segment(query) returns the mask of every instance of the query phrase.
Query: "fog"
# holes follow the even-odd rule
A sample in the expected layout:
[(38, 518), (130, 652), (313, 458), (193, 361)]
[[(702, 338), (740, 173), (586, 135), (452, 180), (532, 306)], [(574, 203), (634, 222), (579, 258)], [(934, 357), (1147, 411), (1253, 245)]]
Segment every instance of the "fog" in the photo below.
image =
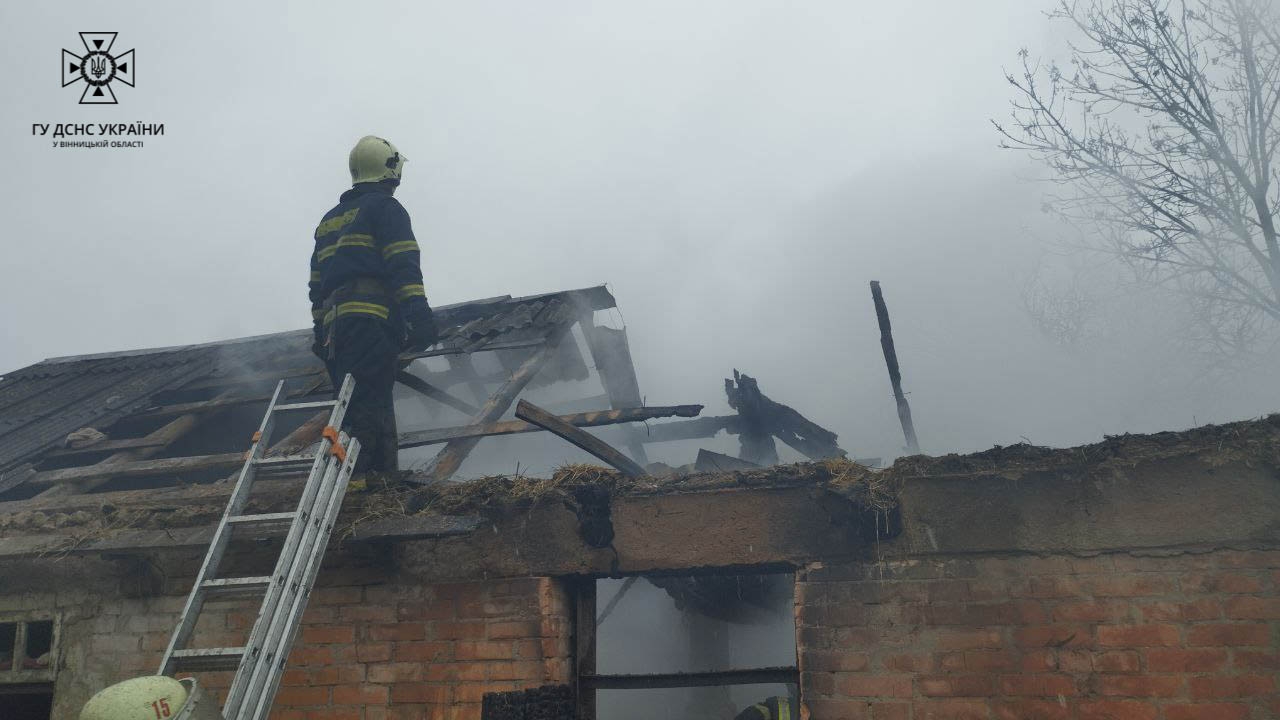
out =
[[(8, 4), (1, 11), (6, 27), (21, 28), (0, 52), (13, 73), (3, 114), (5, 250), (0, 368), (13, 369), (51, 356), (208, 341), (307, 325), (303, 280), (313, 224), (346, 185), (345, 154), (355, 137), (370, 131), (392, 138), (411, 160), (399, 195), (415, 220), (430, 299), (434, 304), (608, 283), (620, 302), (613, 324), (627, 326), (643, 391), (649, 404), (700, 402), (723, 412), (722, 379), (738, 368), (758, 378), (765, 392), (840, 433), (842, 445), (858, 456), (896, 456), (902, 448), (866, 282), (883, 281), (907, 389), (926, 452), (966, 451), (1018, 441), (1067, 446), (1123, 431), (1147, 431), (1255, 416), (1276, 409), (1280, 385), (1272, 376), (1206, 384), (1167, 341), (1176, 323), (1065, 350), (1041, 334), (1022, 309), (1021, 289), (1067, 231), (1038, 210), (1045, 189), (1032, 159), (1000, 149), (989, 119), (1005, 117), (1010, 96), (1001, 76), (1023, 46), (1052, 55), (1066, 40), (1042, 15), (1044, 2), (994, 1), (983, 3), (860, 4), (763, 2), (603, 4), (423, 4), (215, 3), (178, 7), (136, 3)], [(136, 47), (138, 87), (118, 87), (119, 106), (77, 106), (79, 87), (59, 88), (51, 60), (86, 27), (115, 28), (118, 51)], [(167, 133), (138, 149), (60, 149), (30, 132), (32, 122), (164, 122)]]
[[(0, 373), (56, 356), (203, 342), (305, 327), (310, 320), (304, 286), (314, 224), (347, 185), (346, 154), (356, 138), (371, 132), (391, 139), (410, 160), (400, 192), (422, 246), (427, 290), (432, 304), (608, 284), (620, 306), (600, 318), (626, 330), (647, 404), (704, 403), (708, 415), (728, 412), (722, 382), (736, 368), (757, 378), (763, 391), (834, 431), (852, 456), (891, 459), (904, 452), (867, 283), (882, 281), (921, 447), (928, 453), (964, 452), (1021, 441), (1065, 447), (1124, 432), (1148, 432), (1252, 417), (1280, 409), (1280, 382), (1265, 364), (1218, 374), (1177, 341), (1188, 332), (1181, 314), (1161, 296), (1114, 291), (1115, 270), (1062, 252), (1073, 232), (1042, 212), (1043, 174), (1031, 158), (1002, 150), (989, 120), (1006, 118), (1011, 94), (1002, 77), (1021, 48), (1053, 56), (1067, 41), (1042, 15), (1047, 0), (890, 3), (725, 1), (628, 3), (548, 2), (6, 3), (0, 13), (9, 35), (0, 51), (8, 76), (0, 133), (5, 280), (0, 285)], [(60, 87), (53, 60), (87, 28), (119, 32), (114, 52), (135, 48), (137, 87), (116, 87), (118, 106), (78, 106), (81, 87)], [(1084, 272), (1086, 287), (1104, 294), (1085, 340), (1064, 346), (1042, 332), (1024, 308), (1025, 287), (1047, 270), (1049, 278)], [(460, 476), (515, 470), (542, 472), (586, 456), (544, 434), (487, 441)], [(31, 132), (32, 123), (163, 122), (166, 132), (138, 149), (64, 149)], [(655, 642), (642, 629), (675, 623), (661, 591), (642, 584), (610, 630)], [(651, 449), (651, 458), (676, 465), (692, 461), (699, 446), (734, 454), (736, 441), (724, 437)], [(530, 393), (531, 400), (551, 405), (601, 392), (593, 379)], [(421, 402), (406, 393), (398, 401), (402, 432), (427, 421)], [(759, 649), (785, 643), (790, 617), (750, 642)], [(405, 464), (423, 464), (433, 449), (406, 451)], [(441, 425), (463, 421), (446, 408), (430, 420)], [(759, 654), (739, 648), (734, 662)]]

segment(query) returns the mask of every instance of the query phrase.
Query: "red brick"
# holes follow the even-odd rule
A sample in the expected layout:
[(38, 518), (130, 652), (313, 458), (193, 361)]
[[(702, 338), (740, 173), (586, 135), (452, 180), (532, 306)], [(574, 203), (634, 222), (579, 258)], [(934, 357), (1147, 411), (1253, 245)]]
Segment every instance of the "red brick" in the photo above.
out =
[(1001, 695), (1010, 696), (1042, 696), (1046, 697), (1067, 696), (1072, 696), (1076, 694), (1076, 688), (1074, 679), (1068, 675), (1056, 674), (1020, 674), (1018, 675), (1002, 675), (999, 680), (999, 690)]
[(1189, 602), (1182, 602), (1160, 601), (1145, 603), (1137, 606), (1145, 622), (1173, 621), (1192, 621), (1215, 620), (1222, 618), (1222, 606), (1218, 598), (1204, 598)]
[(1078, 720), (1156, 720), (1158, 713), (1157, 707), (1147, 703), (1134, 701), (1117, 701), (1105, 700), (1103, 701), (1088, 701), (1082, 702), (1077, 706)]
[(1098, 645), (1105, 647), (1120, 647), (1124, 648), (1135, 647), (1176, 646), (1180, 644), (1180, 634), (1177, 626), (1165, 624), (1153, 625), (1104, 625), (1097, 628)]
[(911, 677), (907, 675), (843, 675), (838, 677), (837, 684), (837, 692), (847, 697), (911, 697), (912, 693)]
[(387, 663), (370, 664), (367, 668), (367, 679), (373, 683), (393, 684), (403, 682), (423, 680), (424, 664), (415, 662), (393, 662)]
[(354, 628), (350, 626), (318, 626), (302, 627), (301, 641), (306, 644), (349, 644), (354, 642)]
[[(911, 720), (911, 705), (905, 702), (895, 703), (872, 702), (865, 704), (870, 713), (869, 720)], [(816, 718), (825, 716), (812, 715)]]
[(1280, 656), (1275, 652), (1263, 652), (1236, 650), (1233, 654), (1233, 667), (1238, 670), (1280, 670)]
[(866, 670), (869, 666), (869, 655), (862, 653), (845, 652), (837, 650), (803, 650), (800, 659), (802, 668), (807, 671), (824, 672), (857, 672)]
[(867, 720), (871, 719), (869, 704), (863, 700), (846, 700), (830, 698), (814, 698), (804, 701), (811, 713), (811, 717), (817, 720)]
[(987, 675), (946, 675), (944, 676), (926, 676), (917, 678), (916, 683), (919, 693), (927, 697), (989, 697), (995, 694), (995, 685), (993, 676)]
[(1181, 586), (1185, 592), (1223, 593), (1238, 594), (1258, 593), (1263, 589), (1261, 580), (1253, 576), (1236, 573), (1219, 573), (1207, 575), (1203, 574), (1183, 576)]
[(1258, 551), (1221, 552), (1216, 554), (1220, 566), (1235, 568), (1258, 568), (1263, 569), (1280, 568), (1280, 551)]
[(516, 662), (496, 662), (488, 663), (488, 680), (526, 680), (535, 685), (540, 685), (546, 678), (546, 668), (544, 663), (537, 661), (518, 661)]
[(460, 661), (481, 660), (510, 660), (516, 657), (516, 647), (510, 642), (461, 641), (456, 644), (455, 653), (456, 659)]
[(995, 713), (994, 717), (1000, 720), (1068, 720), (1071, 716), (1070, 709), (1066, 704), (1048, 700), (1010, 700), (997, 703), (994, 708)]
[(1136, 597), (1165, 595), (1175, 590), (1175, 584), (1172, 578), (1146, 573), (1124, 576), (1103, 576), (1090, 579), (1084, 584), (1089, 594), (1096, 597)]
[(389, 699), (389, 692), (387, 687), (381, 685), (362, 684), (358, 685), (340, 685), (333, 688), (332, 703), (336, 705), (386, 705)]
[(1054, 650), (1028, 650), (1022, 654), (1018, 666), (1022, 671), (1031, 673), (1055, 671), (1059, 669), (1059, 662)]
[(1098, 675), (1093, 678), (1099, 694), (1110, 696), (1145, 697), (1174, 697), (1182, 690), (1183, 678), (1176, 676), (1152, 676)]
[(327, 705), (329, 701), (329, 687), (290, 686), (280, 688), (275, 699), (276, 706), (289, 706), (295, 707), (302, 706)]
[(388, 623), (396, 621), (396, 608), (389, 605), (363, 605), (355, 605), (343, 606), (339, 612), (339, 618), (344, 622), (381, 622)]
[(496, 622), (487, 624), (487, 637), (491, 640), (518, 639), (540, 637), (540, 622)]
[(451, 687), (444, 685), (432, 685), (420, 683), (399, 683), (391, 687), (391, 700), (393, 704), (408, 703), (429, 703), (442, 704), (451, 701)]
[(913, 720), (987, 720), (990, 716), (987, 701), (959, 700), (936, 700), (929, 702), (919, 702), (913, 703)]
[(406, 621), (451, 620), (456, 617), (456, 607), (452, 601), (446, 600), (436, 600), (428, 602), (409, 602), (401, 603), (397, 606), (395, 619)]
[(485, 623), (481, 621), (455, 621), (451, 622), (436, 622), (433, 626), (432, 636), (439, 640), (480, 640), (484, 638), (485, 632)]
[(1052, 609), (1052, 618), (1054, 622), (1120, 622), (1127, 619), (1130, 607), (1128, 603), (1117, 601), (1091, 601), (1059, 603)]
[(1188, 646), (1267, 646), (1272, 643), (1270, 626), (1264, 624), (1242, 624), (1219, 624), (1197, 625), (1190, 627), (1188, 633)]
[(432, 663), (453, 660), (453, 643), (426, 641), (420, 642), (402, 642), (393, 644), (392, 658), (398, 662), (411, 662), (415, 661)]
[(361, 663), (384, 662), (391, 660), (393, 643), (387, 642), (377, 642), (375, 643), (358, 643), (355, 647), (355, 656)]
[(1214, 672), (1226, 667), (1227, 652), (1220, 649), (1196, 649), (1154, 648), (1146, 651), (1148, 672)]
[(1018, 628), (1013, 632), (1014, 641), (1018, 646), (1035, 648), (1048, 647), (1089, 647), (1093, 645), (1091, 630), (1087, 626), (1073, 625), (1044, 625)]
[(1263, 695), (1271, 692), (1276, 688), (1272, 676), (1256, 675), (1242, 675), (1240, 676), (1210, 676), (1192, 677), (1188, 679), (1190, 697), (1194, 700), (1225, 699)]
[(1137, 651), (1110, 651), (1096, 653), (1092, 658), (1092, 669), (1099, 672), (1120, 673), (1136, 672), (1140, 671), (1140, 658)]
[(947, 629), (938, 633), (936, 644), (938, 650), (943, 651), (977, 649), (996, 649), (1003, 648), (1006, 644), (998, 630), (979, 630)]
[(1250, 620), (1271, 620), (1280, 619), (1280, 598), (1265, 597), (1241, 596), (1227, 599), (1224, 603), (1224, 611), (1227, 619)]
[(406, 622), (401, 623), (372, 625), (368, 627), (368, 636), (370, 640), (379, 641), (413, 641), (425, 639), (425, 627), (422, 623)]
[(1249, 706), (1237, 704), (1192, 704), (1190, 705), (1171, 705), (1165, 707), (1165, 720), (1244, 720), (1249, 717)]
[[(947, 672), (954, 671), (982, 672), (1010, 670), (1018, 666), (1018, 656), (1011, 651), (997, 650), (970, 650), (959, 653), (954, 653), (949, 656), (944, 656), (940, 668)], [(947, 667), (945, 662), (947, 658), (958, 658), (959, 665), (954, 667)], [(953, 659), (952, 664), (957, 661)]]
[(362, 720), (362, 710), (354, 708), (321, 708), (308, 710), (305, 716), (307, 720)]
[[(885, 670), (896, 672), (924, 673), (933, 671), (935, 667), (933, 656), (927, 655), (902, 653), (884, 656), (880, 663)], [(833, 651), (840, 654), (840, 651)]]
[(1087, 595), (1081, 584), (1079, 578), (1071, 576), (1049, 576), (1045, 577), (1032, 577), (1024, 587), (1009, 594), (1016, 597), (1025, 597), (1045, 599), (1080, 597)]

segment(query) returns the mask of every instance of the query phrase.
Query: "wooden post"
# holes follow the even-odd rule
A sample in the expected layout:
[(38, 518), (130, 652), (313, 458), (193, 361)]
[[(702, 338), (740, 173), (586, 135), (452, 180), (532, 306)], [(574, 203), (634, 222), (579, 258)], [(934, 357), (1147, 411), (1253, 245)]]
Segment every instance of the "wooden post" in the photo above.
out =
[(517, 406), (516, 417), (539, 426), (555, 434), (607, 463), (630, 477), (642, 477), (646, 474), (644, 468), (608, 444), (525, 400), (520, 400)]
[(886, 362), (901, 424), (908, 449), (911, 454), (919, 454), (920, 450), (913, 424), (909, 406), (901, 387), (901, 375), (894, 345), (889, 317), (880, 286), (879, 281), (871, 281), (870, 285), (881, 336), (881, 345)]
[(575, 648), (574, 657), (576, 668), (574, 675), (577, 706), (576, 720), (596, 720), (596, 689), (584, 683), (582, 679), (595, 676), (597, 668), (596, 638), (597, 634), (597, 604), (596, 579), (589, 577), (582, 577), (574, 583)]

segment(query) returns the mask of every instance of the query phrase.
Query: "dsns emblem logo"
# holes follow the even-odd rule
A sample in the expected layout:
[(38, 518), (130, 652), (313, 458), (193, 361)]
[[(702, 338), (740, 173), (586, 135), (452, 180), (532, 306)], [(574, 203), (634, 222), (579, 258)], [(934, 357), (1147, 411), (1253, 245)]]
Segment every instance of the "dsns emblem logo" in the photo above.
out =
[(62, 50), (62, 87), (84, 80), (86, 86), (79, 101), (80, 104), (116, 104), (117, 102), (111, 83), (118, 81), (130, 87), (134, 87), (134, 49), (112, 56), (111, 50), (118, 32), (79, 32), (86, 51), (85, 55), (78, 55), (66, 49)]

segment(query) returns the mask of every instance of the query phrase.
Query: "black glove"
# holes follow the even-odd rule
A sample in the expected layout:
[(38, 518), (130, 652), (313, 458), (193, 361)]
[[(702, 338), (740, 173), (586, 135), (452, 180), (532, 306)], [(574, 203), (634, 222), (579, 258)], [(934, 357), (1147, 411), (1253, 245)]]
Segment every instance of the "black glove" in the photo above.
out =
[(323, 323), (317, 322), (313, 324), (313, 343), (310, 350), (319, 358), (323, 361), (327, 359), (327, 349), (325, 345), (325, 333)]
[(438, 339), (438, 335), (434, 320), (432, 311), (425, 299), (420, 298), (403, 308), (406, 327), (406, 337), (404, 349), (411, 351), (420, 351), (436, 343)]

